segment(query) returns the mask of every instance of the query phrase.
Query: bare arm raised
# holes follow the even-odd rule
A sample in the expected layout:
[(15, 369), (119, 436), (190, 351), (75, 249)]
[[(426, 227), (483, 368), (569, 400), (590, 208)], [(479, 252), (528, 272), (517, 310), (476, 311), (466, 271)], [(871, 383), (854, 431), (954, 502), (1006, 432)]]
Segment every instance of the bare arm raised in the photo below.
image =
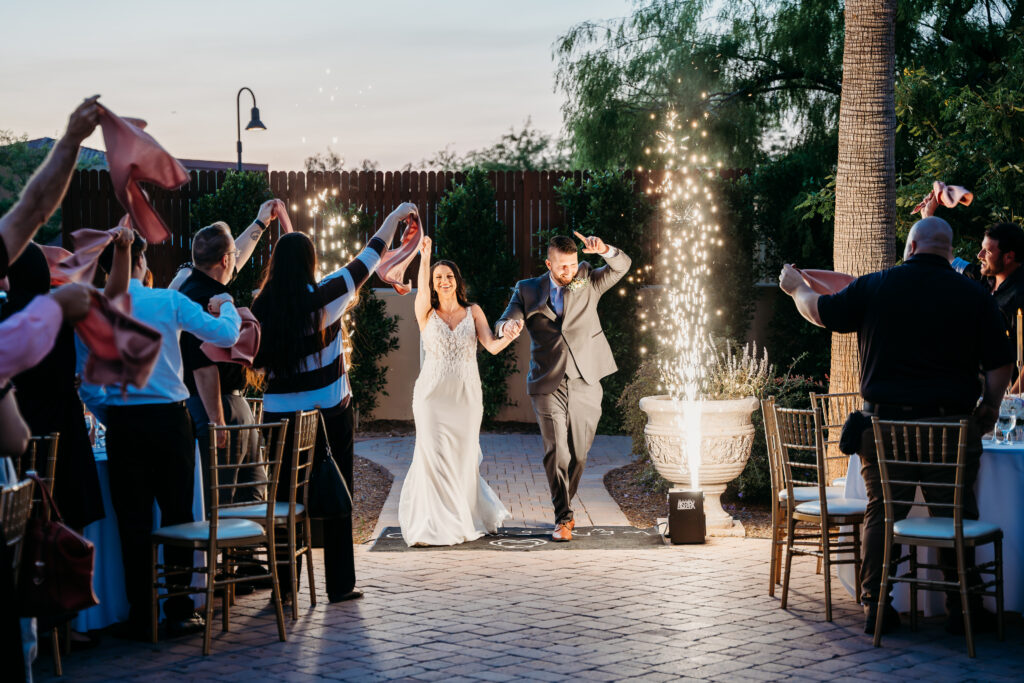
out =
[(473, 304), (471, 308), (478, 340), (485, 349), (493, 355), (498, 354), (514, 341), (522, 331), (522, 321), (514, 321), (505, 328), (506, 332), (499, 338), (494, 335), (489, 325), (485, 314), (479, 305)]
[(0, 220), (0, 236), (6, 248), (9, 262), (13, 262), (19, 256), (42, 224), (46, 222), (58, 207), (67, 188), (76, 163), (81, 142), (92, 133), (99, 121), (99, 108), (97, 95), (87, 99), (72, 112), (65, 134), (53, 147), (47, 157), (30, 179), (16, 203)]
[(421, 259), (417, 279), (417, 291), (414, 303), (414, 309), (419, 328), (422, 332), (428, 321), (432, 309), (430, 289), (430, 268), (432, 244), (432, 239), (424, 235), (421, 242), (420, 251)]

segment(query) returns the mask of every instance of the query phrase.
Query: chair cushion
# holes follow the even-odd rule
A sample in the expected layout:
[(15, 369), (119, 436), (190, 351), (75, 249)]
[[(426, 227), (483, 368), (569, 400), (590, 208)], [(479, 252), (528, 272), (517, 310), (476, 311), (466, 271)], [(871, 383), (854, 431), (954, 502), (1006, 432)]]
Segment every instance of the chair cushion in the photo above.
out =
[[(210, 532), (209, 522), (204, 521), (187, 523), (163, 527), (153, 531), (152, 536), (157, 539), (161, 538), (186, 541), (199, 541), (209, 538)], [(226, 519), (219, 521), (217, 531), (217, 540), (232, 540), (260, 536), (265, 533), (263, 527), (255, 522), (243, 519)]]
[(834, 480), (832, 484), (833, 487), (845, 487), (847, 479), (847, 477), (839, 477)]
[[(828, 497), (828, 511), (829, 515), (852, 515), (865, 513), (867, 501), (860, 499), (834, 498)], [(803, 514), (820, 516), (821, 512), (819, 500), (814, 500), (799, 504), (796, 508), (796, 511)]]
[[(265, 519), (266, 513), (266, 503), (254, 503), (249, 505), (221, 509), (219, 513), (221, 519), (232, 518), (237, 518), (256, 519), (260, 518)], [(274, 505), (274, 517), (287, 517), (289, 508), (289, 504), (285, 502), (276, 502)], [(296, 515), (303, 513), (305, 507), (300, 503), (296, 503)]]
[[(898, 535), (944, 540), (951, 540), (955, 538), (954, 523), (953, 518), (933, 517), (911, 517), (894, 523), (894, 533)], [(988, 522), (976, 520), (963, 520), (963, 537), (968, 538), (981, 537), (1000, 530), (998, 525)]]
[[(818, 500), (819, 491), (817, 486), (794, 486), (794, 498), (798, 503)], [(844, 495), (844, 489), (838, 486), (826, 487), (826, 495), (827, 499), (840, 498)], [(780, 502), (785, 502), (788, 498), (788, 490), (784, 489), (779, 491), (778, 497)]]

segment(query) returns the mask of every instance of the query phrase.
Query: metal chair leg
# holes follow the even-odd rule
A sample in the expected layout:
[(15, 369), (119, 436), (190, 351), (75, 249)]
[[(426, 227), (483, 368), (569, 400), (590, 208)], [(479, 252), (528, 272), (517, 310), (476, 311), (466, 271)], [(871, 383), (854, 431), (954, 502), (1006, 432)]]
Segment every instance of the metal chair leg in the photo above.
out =
[(788, 594), (793, 554), (793, 539), (795, 532), (795, 520), (790, 516), (787, 527), (787, 539), (785, 565), (782, 593), (780, 604), (780, 608), (786, 609), (788, 602)]
[(968, 655), (971, 659), (975, 657), (975, 653), (973, 633), (968, 594), (968, 580), (963, 549), (962, 545), (957, 544), (956, 553), (957, 568), (964, 624), (964, 629), (967, 643)]

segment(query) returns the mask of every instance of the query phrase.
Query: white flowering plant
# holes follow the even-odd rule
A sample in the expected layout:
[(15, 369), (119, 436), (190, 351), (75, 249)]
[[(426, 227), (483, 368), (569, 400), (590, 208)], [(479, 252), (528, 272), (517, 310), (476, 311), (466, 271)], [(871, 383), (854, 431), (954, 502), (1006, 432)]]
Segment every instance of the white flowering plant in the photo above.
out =
[(759, 357), (756, 344), (751, 342), (741, 347), (730, 341), (712, 344), (714, 362), (707, 369), (704, 380), (702, 395), (703, 400), (723, 400), (738, 399), (752, 396), (760, 398), (766, 396), (775, 376), (775, 366), (768, 361), (767, 349), (762, 349)]

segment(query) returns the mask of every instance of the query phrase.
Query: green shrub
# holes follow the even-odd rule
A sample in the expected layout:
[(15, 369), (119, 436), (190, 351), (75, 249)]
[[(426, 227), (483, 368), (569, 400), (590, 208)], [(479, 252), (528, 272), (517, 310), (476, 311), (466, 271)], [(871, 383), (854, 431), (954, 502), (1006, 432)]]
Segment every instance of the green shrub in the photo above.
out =
[[(466, 283), (469, 300), (480, 305), (491, 325), (500, 317), (507, 304), (518, 274), (518, 264), (508, 247), (506, 227), (496, 219), (494, 190), (486, 172), (471, 168), (466, 174), (464, 182), (445, 194), (437, 206), (437, 220), (434, 242), (438, 259), (451, 260), (458, 266)], [(495, 356), (480, 348), (477, 353), (483, 393), (484, 421), (490, 423), (504, 406), (514, 404), (508, 395), (507, 378), (517, 371), (515, 349), (510, 347)]]
[[(190, 219), (191, 235), (217, 221), (224, 221), (230, 228), (232, 235), (236, 237), (249, 227), (257, 216), (260, 206), (264, 201), (273, 198), (266, 173), (228, 171), (223, 184), (213, 193), (200, 197), (191, 210)], [(238, 274), (230, 285), (231, 294), (240, 306), (251, 305), (253, 290), (257, 288), (262, 274), (256, 263), (248, 263)], [(256, 250), (263, 248), (262, 243)]]

